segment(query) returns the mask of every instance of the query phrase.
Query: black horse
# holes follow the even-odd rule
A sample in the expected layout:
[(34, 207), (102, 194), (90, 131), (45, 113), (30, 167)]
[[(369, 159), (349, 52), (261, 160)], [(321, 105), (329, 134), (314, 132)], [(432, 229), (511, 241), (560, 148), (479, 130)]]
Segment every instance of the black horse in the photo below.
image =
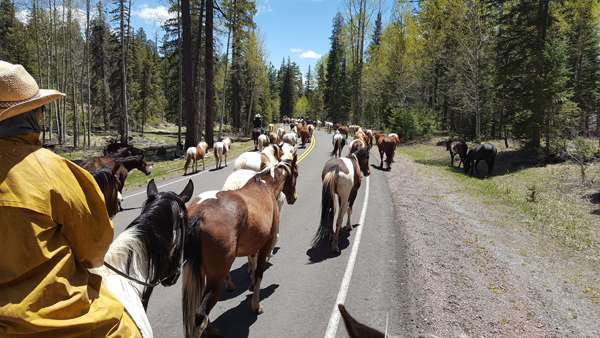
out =
[(121, 169), (121, 164), (117, 163), (112, 169), (108, 166), (102, 166), (91, 172), (92, 177), (95, 179), (104, 196), (108, 214), (110, 218), (114, 217), (120, 209), (119, 190), (121, 186), (116, 177), (117, 172)]
[(262, 132), (261, 128), (254, 128), (252, 131), (252, 140), (254, 141), (255, 151), (258, 150), (258, 138), (262, 133)]
[(479, 174), (477, 167), (480, 160), (484, 160), (488, 167), (488, 175), (492, 175), (497, 150), (495, 146), (489, 143), (482, 144), (484, 145), (478, 144), (473, 145), (468, 152), (466, 158), (464, 162), (464, 172), (469, 174), (469, 169), (473, 175), (473, 166), (478, 176)]

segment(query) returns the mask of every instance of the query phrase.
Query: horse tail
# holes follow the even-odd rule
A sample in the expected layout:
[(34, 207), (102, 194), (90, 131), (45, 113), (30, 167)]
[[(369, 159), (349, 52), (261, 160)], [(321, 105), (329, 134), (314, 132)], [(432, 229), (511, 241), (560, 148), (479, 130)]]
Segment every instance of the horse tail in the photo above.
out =
[(184, 174), (188, 173), (187, 172), (188, 167), (192, 159), (191, 158), (187, 152), (186, 154), (186, 158), (185, 156), (186, 161), (184, 167)]
[(235, 160), (234, 165), (234, 171), (236, 171), (245, 168), (246, 163), (246, 159), (245, 156), (240, 156)]
[(192, 217), (190, 221), (190, 226), (186, 232), (184, 251), (184, 261), (186, 261), (183, 268), (182, 277), (182, 306), (183, 322), (186, 334), (186, 337), (190, 337), (195, 336), (196, 324), (196, 313), (201, 306), (202, 298), (202, 291), (204, 288), (204, 278), (202, 278), (201, 269), (202, 264), (200, 242), (200, 230), (199, 226), (202, 219), (202, 214), (198, 217)]
[(316, 234), (311, 245), (316, 246), (321, 240), (326, 239), (333, 227), (334, 216), (335, 212), (335, 198), (337, 182), (340, 168), (336, 166), (329, 169), (323, 179), (322, 186), (322, 192), (321, 211), (320, 224)]
[(332, 152), (330, 152), (330, 156), (335, 156), (337, 154), (339, 145), (339, 140), (333, 140), (335, 141), (334, 143), (334, 147)]

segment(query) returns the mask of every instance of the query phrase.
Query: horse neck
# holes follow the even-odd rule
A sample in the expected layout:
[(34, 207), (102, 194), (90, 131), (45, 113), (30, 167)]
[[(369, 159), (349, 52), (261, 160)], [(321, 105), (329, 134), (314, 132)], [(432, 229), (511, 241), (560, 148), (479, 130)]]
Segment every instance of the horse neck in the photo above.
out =
[(118, 162), (120, 162), (123, 164), (128, 171), (135, 169), (140, 161), (140, 159), (136, 157), (126, 157), (128, 158), (124, 158)]
[(283, 189), (285, 183), (287, 172), (285, 168), (280, 167), (278, 168), (274, 168), (260, 174), (261, 181), (264, 181), (267, 188), (269, 190), (272, 192), (274, 197), (278, 196)]

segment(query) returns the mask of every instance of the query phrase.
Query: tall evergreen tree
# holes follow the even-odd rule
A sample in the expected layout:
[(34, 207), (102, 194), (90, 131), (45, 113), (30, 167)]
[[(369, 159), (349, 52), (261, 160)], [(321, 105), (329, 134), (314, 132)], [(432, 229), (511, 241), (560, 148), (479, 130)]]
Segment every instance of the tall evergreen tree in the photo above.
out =
[(344, 47), (340, 38), (343, 26), (343, 17), (339, 12), (333, 20), (333, 25), (332, 34), (330, 38), (331, 42), (331, 48), (328, 55), (327, 62), (327, 69), (325, 81), (324, 98), (325, 109), (327, 110), (327, 117), (335, 124), (337, 123), (344, 124), (348, 123), (349, 101), (347, 90), (346, 60), (344, 54)]

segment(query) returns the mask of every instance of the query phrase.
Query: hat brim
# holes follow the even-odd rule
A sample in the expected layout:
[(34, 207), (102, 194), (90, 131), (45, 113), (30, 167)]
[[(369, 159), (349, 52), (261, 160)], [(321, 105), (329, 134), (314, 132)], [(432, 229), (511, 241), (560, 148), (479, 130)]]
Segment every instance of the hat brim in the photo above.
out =
[(29, 101), (26, 101), (5, 109), (0, 109), (0, 121), (20, 114), (42, 106), (48, 103), (56, 100), (60, 98), (65, 96), (66, 94), (59, 92), (55, 90), (47, 89), (40, 89), (40, 95), (36, 98)]

